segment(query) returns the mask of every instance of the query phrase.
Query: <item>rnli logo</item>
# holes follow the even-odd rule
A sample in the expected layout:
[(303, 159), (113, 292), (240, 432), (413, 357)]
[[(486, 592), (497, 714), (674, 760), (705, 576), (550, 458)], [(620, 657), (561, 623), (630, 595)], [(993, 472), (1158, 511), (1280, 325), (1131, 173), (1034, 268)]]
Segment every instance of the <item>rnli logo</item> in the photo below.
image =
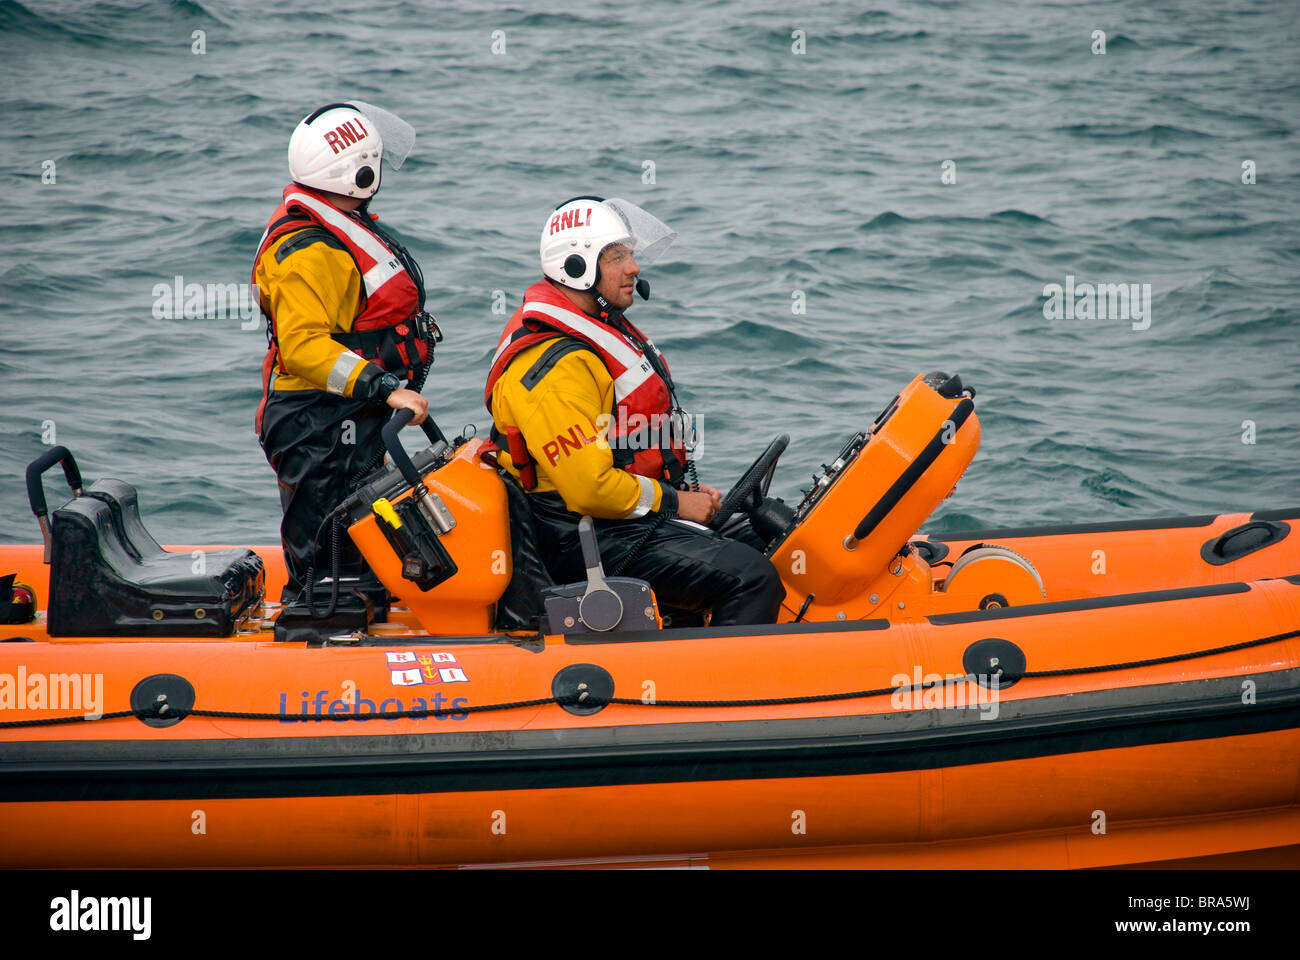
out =
[(567, 210), (552, 217), (549, 226), (549, 235), (553, 235), (558, 232), (577, 227), (589, 226), (591, 222), (592, 207), (586, 207), (585, 214), (577, 208)]
[(463, 682), (470, 682), (463, 668), (457, 663), (455, 655), (449, 652), (426, 653), (406, 652), (388, 652), (387, 658), (392, 686), (403, 686)]
[(575, 423), (567, 432), (556, 436), (553, 440), (543, 445), (543, 452), (552, 466), (557, 464), (561, 456), (569, 456), (573, 451), (578, 450), (589, 444), (597, 442), (597, 438), (587, 435), (580, 424)]
[(359, 118), (354, 118), (325, 133), (323, 138), (336, 155), (348, 146), (358, 143), (368, 135)]

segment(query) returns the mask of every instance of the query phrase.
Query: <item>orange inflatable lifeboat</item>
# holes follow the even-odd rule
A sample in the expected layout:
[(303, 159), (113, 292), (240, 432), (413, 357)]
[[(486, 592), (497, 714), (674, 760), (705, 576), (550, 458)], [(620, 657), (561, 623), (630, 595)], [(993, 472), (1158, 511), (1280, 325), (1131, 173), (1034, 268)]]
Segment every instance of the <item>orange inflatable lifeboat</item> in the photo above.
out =
[[(431, 425), (428, 446), (411, 457), (396, 439), (401, 416), (385, 432), (393, 462), (342, 503), (333, 518), (364, 551), (380, 585), (325, 579), (306, 604), (272, 604), (285, 578), (279, 547), (158, 546), (142, 524), (134, 489), (117, 479), (84, 484), (71, 453), (56, 447), (28, 468), (28, 493), (46, 542), (0, 549), (0, 851), (4, 867), (639, 864), (732, 866), (1085, 867), (1300, 850), (1300, 536), (1290, 536), (1300, 510), (918, 537), (918, 528), (955, 486), (979, 446), (974, 394), (956, 378), (936, 373), (915, 378), (868, 427), (852, 437), (796, 507), (765, 497), (786, 437), (776, 438), (726, 497), (719, 527), (749, 515), (787, 589), (779, 624), (714, 628), (659, 609), (649, 584), (604, 574), (589, 523), (582, 527), (588, 579), (557, 586), (544, 574), (523, 495), (483, 461), (477, 440), (452, 448)], [(60, 462), (74, 497), (50, 513), (41, 474)]]

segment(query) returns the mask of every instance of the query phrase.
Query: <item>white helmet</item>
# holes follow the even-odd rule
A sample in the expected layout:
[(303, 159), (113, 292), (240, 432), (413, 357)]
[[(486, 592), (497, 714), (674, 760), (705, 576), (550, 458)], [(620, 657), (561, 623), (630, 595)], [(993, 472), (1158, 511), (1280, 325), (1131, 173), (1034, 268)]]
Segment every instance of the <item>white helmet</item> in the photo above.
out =
[[(296, 126), (289, 143), (288, 158), (291, 179), (305, 186), (350, 197), (370, 198), (378, 191), (380, 179), (380, 161), (385, 158), (394, 169), (400, 166), (414, 141), (414, 129), (394, 115), (365, 103), (356, 101), (349, 103), (333, 103), (317, 109)], [(385, 157), (385, 139), (391, 139), (389, 156)]]
[(627, 244), (638, 259), (648, 261), (665, 250), (678, 235), (664, 224), (635, 205), (617, 198), (608, 200), (594, 196), (582, 196), (567, 201), (558, 206), (544, 225), (540, 241), (540, 255), (543, 274), (548, 278), (571, 289), (585, 291), (592, 289), (598, 281), (600, 255), (612, 245)]

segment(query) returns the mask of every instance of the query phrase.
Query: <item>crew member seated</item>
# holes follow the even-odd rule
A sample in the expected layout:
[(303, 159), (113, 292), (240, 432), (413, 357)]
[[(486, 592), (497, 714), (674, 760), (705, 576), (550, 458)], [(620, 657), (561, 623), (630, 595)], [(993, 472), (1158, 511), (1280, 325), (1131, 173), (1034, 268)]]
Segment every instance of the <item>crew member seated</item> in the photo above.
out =
[(605, 573), (649, 581), (662, 608), (699, 614), (711, 609), (711, 625), (774, 623), (785, 591), (772, 564), (754, 546), (717, 535), (703, 526), (718, 512), (722, 498), (715, 488), (698, 484), (684, 444), (685, 421), (664, 356), (624, 315), (636, 292), (649, 299), (637, 259), (648, 260), (662, 253), (677, 235), (661, 222), (629, 202), (583, 195), (563, 203), (545, 220), (540, 247), (543, 279), (531, 286), (501, 336), (487, 380), (485, 399), (493, 418), (492, 440), (500, 449), (497, 462), (526, 489), (541, 547), (553, 577), (562, 584), (585, 576), (577, 528), (582, 514), (593, 516)]

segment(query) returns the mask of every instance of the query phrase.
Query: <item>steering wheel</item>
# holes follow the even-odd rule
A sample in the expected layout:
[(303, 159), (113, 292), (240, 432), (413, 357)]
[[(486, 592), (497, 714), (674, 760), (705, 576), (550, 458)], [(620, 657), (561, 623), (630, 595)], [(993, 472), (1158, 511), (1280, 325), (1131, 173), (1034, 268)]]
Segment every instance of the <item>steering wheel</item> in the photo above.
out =
[(717, 531), (739, 510), (749, 510), (760, 505), (768, 492), (777, 462), (791, 440), (788, 434), (780, 434), (772, 440), (766, 448), (726, 494), (717, 513), (707, 526)]

